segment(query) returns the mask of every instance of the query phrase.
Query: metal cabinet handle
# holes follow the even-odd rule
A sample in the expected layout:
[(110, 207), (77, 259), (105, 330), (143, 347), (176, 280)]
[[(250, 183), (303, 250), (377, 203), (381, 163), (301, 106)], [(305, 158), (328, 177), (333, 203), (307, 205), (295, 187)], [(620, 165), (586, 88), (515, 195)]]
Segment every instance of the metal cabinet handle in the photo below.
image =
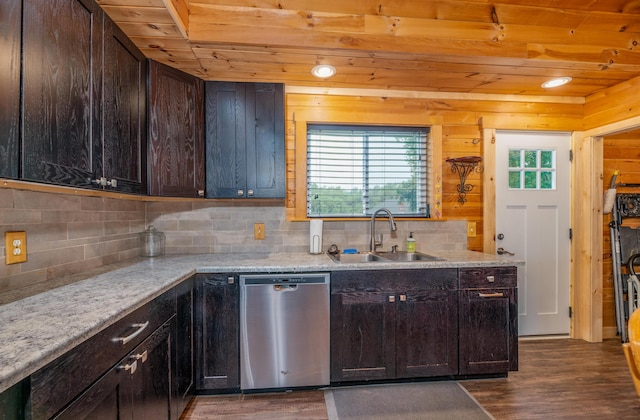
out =
[(227, 279), (227, 283), (230, 284), (230, 285), (235, 283), (235, 278), (233, 276), (229, 276)]
[(249, 189), (247, 192), (247, 195), (250, 197), (254, 196), (254, 190)]
[(137, 368), (137, 361), (132, 362), (134, 363), (122, 365), (118, 366), (118, 369), (121, 370), (129, 371), (129, 372), (132, 376), (135, 372)]
[(407, 296), (405, 295), (400, 295), (400, 301), (402, 302), (406, 302), (407, 298)]
[(396, 295), (391, 295), (388, 298), (388, 300), (390, 303), (394, 303), (396, 299), (395, 296)]
[(136, 337), (143, 332), (145, 328), (149, 325), (149, 321), (148, 321), (143, 324), (139, 323), (132, 324), (132, 328), (137, 328), (137, 330), (128, 336), (124, 337), (117, 337), (112, 339), (113, 342), (119, 342), (123, 345), (125, 345)]
[(496, 292), (498, 293), (479, 293), (478, 296), (484, 298), (500, 297), (504, 297), (504, 293), (500, 292)]
[(241, 197), (242, 196), (244, 195), (244, 191), (240, 189), (241, 190), (237, 190), (237, 196)]
[(146, 349), (142, 354), (138, 353), (131, 356), (130, 355), (130, 359), (135, 360), (133, 361), (141, 360), (142, 363), (145, 363), (148, 357), (148, 354)]

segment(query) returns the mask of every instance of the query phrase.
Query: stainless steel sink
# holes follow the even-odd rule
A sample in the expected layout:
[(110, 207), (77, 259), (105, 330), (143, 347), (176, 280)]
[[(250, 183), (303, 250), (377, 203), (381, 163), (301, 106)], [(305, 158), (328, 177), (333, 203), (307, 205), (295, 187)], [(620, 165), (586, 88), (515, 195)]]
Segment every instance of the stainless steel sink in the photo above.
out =
[(340, 254), (334, 255), (328, 254), (334, 261), (340, 263), (364, 263), (380, 261), (388, 261), (376, 254), (370, 253), (362, 253), (360, 254)]
[(404, 262), (421, 261), (442, 261), (443, 259), (435, 256), (418, 252), (413, 253), (409, 253), (401, 251), (399, 252), (380, 252), (376, 255), (378, 255), (385, 259), (392, 261)]
[(348, 254), (341, 254), (333, 255), (329, 254), (333, 261), (337, 263), (359, 263), (382, 262), (406, 262), (429, 261), (443, 261), (443, 259), (435, 256), (418, 252), (414, 253), (400, 252), (380, 252), (376, 253), (366, 252), (368, 253)]

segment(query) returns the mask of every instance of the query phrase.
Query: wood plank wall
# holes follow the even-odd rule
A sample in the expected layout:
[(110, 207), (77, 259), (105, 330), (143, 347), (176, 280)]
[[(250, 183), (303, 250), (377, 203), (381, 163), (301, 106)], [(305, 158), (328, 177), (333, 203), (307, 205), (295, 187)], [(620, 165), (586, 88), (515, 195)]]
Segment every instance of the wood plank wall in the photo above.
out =
[[(616, 183), (640, 183), (640, 135), (631, 133), (606, 136), (603, 140), (604, 152), (604, 160), (603, 171), (605, 188), (607, 188), (615, 170), (619, 171)], [(604, 337), (615, 336), (616, 325), (613, 280), (613, 271), (611, 253), (611, 243), (608, 223), (612, 220), (610, 214), (605, 214), (603, 218), (603, 276), (602, 280), (603, 288), (603, 328), (605, 332)], [(640, 226), (640, 219), (630, 219), (623, 220), (624, 225), (636, 228)], [(640, 188), (618, 188), (617, 193), (640, 193)], [(628, 272), (623, 267), (623, 272)]]
[[(640, 78), (636, 78), (597, 93), (586, 98), (584, 122), (587, 130), (610, 125), (625, 125), (618, 122), (636, 118), (640, 113), (640, 97), (637, 93), (640, 86)], [(603, 189), (608, 188), (612, 176), (615, 170), (619, 171), (616, 183), (640, 183), (640, 133), (623, 133), (603, 136)], [(617, 330), (616, 326), (610, 234), (608, 225), (611, 220), (611, 214), (602, 216), (602, 231), (603, 235), (602, 258), (603, 263), (602, 276), (603, 306), (603, 338), (614, 337)], [(631, 226), (640, 226), (640, 221), (628, 218), (625, 224)], [(636, 189), (619, 188), (617, 192), (640, 192)]]
[(475, 187), (467, 195), (465, 204), (459, 203), (456, 188), (460, 177), (451, 171), (449, 164), (444, 161), (449, 158), (483, 154), (483, 143), (481, 121), (484, 116), (498, 122), (499, 127), (546, 130), (551, 129), (582, 130), (583, 104), (559, 101), (555, 104), (546, 98), (524, 97), (517, 99), (505, 95), (504, 100), (494, 95), (484, 97), (477, 95), (452, 94), (450, 99), (439, 96), (431, 98), (413, 98), (370, 96), (348, 96), (344, 95), (287, 93), (286, 97), (287, 133), (287, 207), (290, 211), (296, 207), (295, 151), (296, 147), (296, 124), (305, 121), (317, 122), (350, 121), (357, 123), (384, 123), (391, 120), (410, 125), (418, 125), (437, 117), (442, 118), (442, 216), (448, 220), (464, 220), (476, 223), (477, 236), (468, 240), (468, 250), (483, 251), (483, 196), (482, 174), (477, 172), (470, 175), (467, 181)]

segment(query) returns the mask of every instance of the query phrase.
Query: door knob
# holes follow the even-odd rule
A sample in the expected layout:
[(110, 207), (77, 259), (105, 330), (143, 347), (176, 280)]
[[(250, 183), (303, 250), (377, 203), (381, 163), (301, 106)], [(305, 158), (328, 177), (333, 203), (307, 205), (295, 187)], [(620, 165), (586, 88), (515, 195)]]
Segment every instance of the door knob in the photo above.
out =
[(501, 247), (499, 247), (496, 252), (497, 252), (498, 255), (505, 255), (505, 254), (513, 256), (515, 254), (509, 251), (508, 251)]
[(504, 234), (501, 233), (497, 235), (497, 239), (499, 240), (503, 240), (504, 238)]

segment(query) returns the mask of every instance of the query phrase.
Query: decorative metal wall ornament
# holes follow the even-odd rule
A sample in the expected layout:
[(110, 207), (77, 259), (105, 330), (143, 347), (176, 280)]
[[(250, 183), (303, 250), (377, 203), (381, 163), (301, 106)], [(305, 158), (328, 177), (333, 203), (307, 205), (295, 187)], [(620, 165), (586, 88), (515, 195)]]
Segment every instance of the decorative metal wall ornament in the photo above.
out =
[(459, 198), (458, 201), (463, 204), (467, 201), (466, 196), (468, 192), (472, 191), (474, 186), (470, 184), (466, 184), (466, 180), (469, 174), (474, 171), (480, 173), (484, 168), (479, 164), (483, 159), (479, 156), (467, 156), (465, 157), (445, 159), (451, 164), (451, 169), (453, 173), (458, 173), (460, 180), (460, 184), (457, 185), (457, 190), (459, 194)]

